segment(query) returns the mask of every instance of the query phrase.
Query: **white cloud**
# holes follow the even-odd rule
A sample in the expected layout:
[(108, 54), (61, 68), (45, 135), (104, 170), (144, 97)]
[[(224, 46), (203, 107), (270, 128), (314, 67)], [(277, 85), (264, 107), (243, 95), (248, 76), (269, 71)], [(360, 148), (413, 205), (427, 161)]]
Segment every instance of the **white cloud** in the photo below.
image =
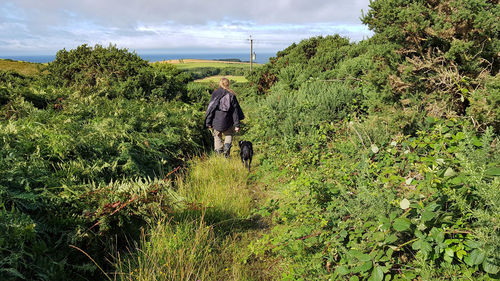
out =
[(18, 0), (0, 4), (0, 54), (17, 52), (56, 51), (63, 48), (70, 49), (84, 43), (92, 45), (97, 43), (105, 45), (112, 43), (122, 47), (137, 50), (156, 49), (247, 49), (249, 35), (254, 35), (256, 48), (276, 51), (284, 48), (294, 42), (314, 36), (338, 33), (354, 40), (358, 40), (371, 35), (370, 31), (360, 23), (361, 9), (367, 10), (369, 0), (339, 0), (335, 1), (319, 0), (302, 1), (296, 0), (285, 0), (267, 1), (259, 0), (238, 2), (226, 0), (211, 1), (189, 0), (178, 1), (168, 0), (147, 0), (139, 1), (109, 0), (105, 1), (89, 0), (72, 1), (66, 0)]
[(15, 0), (15, 5), (30, 15), (39, 14), (48, 16), (57, 14), (61, 11), (73, 11), (102, 25), (129, 26), (131, 22), (138, 21), (156, 23), (168, 20), (183, 24), (202, 24), (212, 21), (222, 21), (227, 18), (253, 21), (259, 24), (290, 23), (337, 22), (352, 23), (357, 23), (362, 9), (367, 9), (370, 0), (276, 0), (272, 1), (266, 0), (239, 1), (229, 0), (204, 1), (198, 0), (93, 0)]

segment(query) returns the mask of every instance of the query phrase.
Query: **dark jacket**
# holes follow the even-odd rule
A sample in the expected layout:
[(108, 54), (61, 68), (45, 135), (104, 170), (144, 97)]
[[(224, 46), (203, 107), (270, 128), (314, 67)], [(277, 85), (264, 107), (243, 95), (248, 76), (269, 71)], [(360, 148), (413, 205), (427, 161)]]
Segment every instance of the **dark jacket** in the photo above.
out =
[(245, 118), (240, 106), (235, 95), (228, 91), (220, 87), (212, 93), (211, 99), (206, 112), (205, 121), (205, 127), (212, 127), (218, 131), (225, 131), (231, 127), (239, 127), (239, 122)]

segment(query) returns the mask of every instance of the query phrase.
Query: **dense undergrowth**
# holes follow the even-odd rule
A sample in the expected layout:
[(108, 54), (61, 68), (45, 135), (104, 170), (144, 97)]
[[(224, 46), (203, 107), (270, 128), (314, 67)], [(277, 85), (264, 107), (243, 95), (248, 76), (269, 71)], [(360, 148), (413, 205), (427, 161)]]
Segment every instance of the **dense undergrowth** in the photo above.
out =
[(254, 260), (281, 258), (286, 267), (282, 275), (283, 280), (423, 280), (446, 279), (488, 280), (498, 278), (500, 262), (500, 210), (500, 166), (498, 101), (500, 97), (498, 68), (499, 52), (498, 21), (494, 21), (500, 14), (499, 5), (494, 1), (393, 1), (371, 1), (371, 9), (362, 19), (376, 34), (370, 39), (354, 44), (339, 36), (318, 37), (305, 40), (282, 51), (261, 69), (249, 77), (259, 95), (253, 102), (247, 135), (263, 155), (260, 174), (270, 173), (263, 178), (264, 183), (275, 186), (279, 192), (259, 211), (273, 220), (271, 232), (250, 246)]
[[(488, 280), (500, 278), (500, 153), (499, 138), (500, 78), (499, 74), (500, 34), (498, 1), (476, 0), (415, 1), (375, 0), (361, 20), (375, 32), (374, 37), (355, 43), (337, 35), (307, 39), (280, 52), (265, 65), (247, 76), (249, 85), (233, 85), (246, 115), (241, 137), (254, 142), (257, 166), (249, 176), (236, 159), (229, 160), (208, 156), (188, 160), (210, 147), (210, 139), (203, 127), (203, 113), (214, 85), (188, 83), (194, 78), (170, 65), (148, 64), (133, 54), (115, 47), (81, 46), (74, 50), (62, 50), (40, 75), (24, 76), (14, 72), (0, 72), (0, 280), (279, 280)], [(263, 189), (268, 189), (268, 203), (260, 204)]]
[(136, 55), (112, 46), (105, 48), (100, 46), (88, 47), (84, 45), (74, 50), (59, 52), (55, 61), (49, 64), (41, 75), (28, 77), (12, 72), (0, 72), (0, 148), (0, 210), (2, 219), (0, 223), (0, 275), (2, 280), (43, 280), (92, 279), (102, 275), (86, 256), (73, 249), (69, 245), (82, 249), (104, 267), (108, 256), (128, 245), (127, 239), (134, 240), (140, 237), (140, 228), (150, 223), (155, 213), (166, 213), (178, 208), (179, 196), (172, 191), (172, 182), (164, 177), (177, 166), (182, 165), (193, 155), (203, 152), (210, 140), (202, 127), (203, 112), (196, 100), (190, 100), (186, 85), (191, 78), (172, 67), (166, 65), (150, 66)]

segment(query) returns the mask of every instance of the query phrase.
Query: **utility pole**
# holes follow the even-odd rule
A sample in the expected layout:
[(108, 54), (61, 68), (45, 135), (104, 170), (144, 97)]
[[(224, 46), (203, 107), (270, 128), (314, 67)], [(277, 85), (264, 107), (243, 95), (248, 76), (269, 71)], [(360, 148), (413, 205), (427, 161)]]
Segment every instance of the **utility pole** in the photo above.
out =
[(253, 59), (253, 40), (251, 34), (250, 36), (250, 40), (249, 38), (251, 46), (249, 47), (251, 47), (250, 50), (250, 71), (252, 71)]

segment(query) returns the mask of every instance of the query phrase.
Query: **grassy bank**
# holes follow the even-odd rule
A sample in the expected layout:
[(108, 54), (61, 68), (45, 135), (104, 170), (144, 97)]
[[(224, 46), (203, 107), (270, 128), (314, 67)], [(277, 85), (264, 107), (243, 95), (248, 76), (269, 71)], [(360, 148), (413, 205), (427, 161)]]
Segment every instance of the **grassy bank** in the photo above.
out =
[(40, 66), (43, 64), (32, 63), (20, 61), (16, 61), (8, 59), (0, 59), (0, 70), (9, 71), (14, 71), (24, 75), (32, 75), (39, 74), (40, 70)]

